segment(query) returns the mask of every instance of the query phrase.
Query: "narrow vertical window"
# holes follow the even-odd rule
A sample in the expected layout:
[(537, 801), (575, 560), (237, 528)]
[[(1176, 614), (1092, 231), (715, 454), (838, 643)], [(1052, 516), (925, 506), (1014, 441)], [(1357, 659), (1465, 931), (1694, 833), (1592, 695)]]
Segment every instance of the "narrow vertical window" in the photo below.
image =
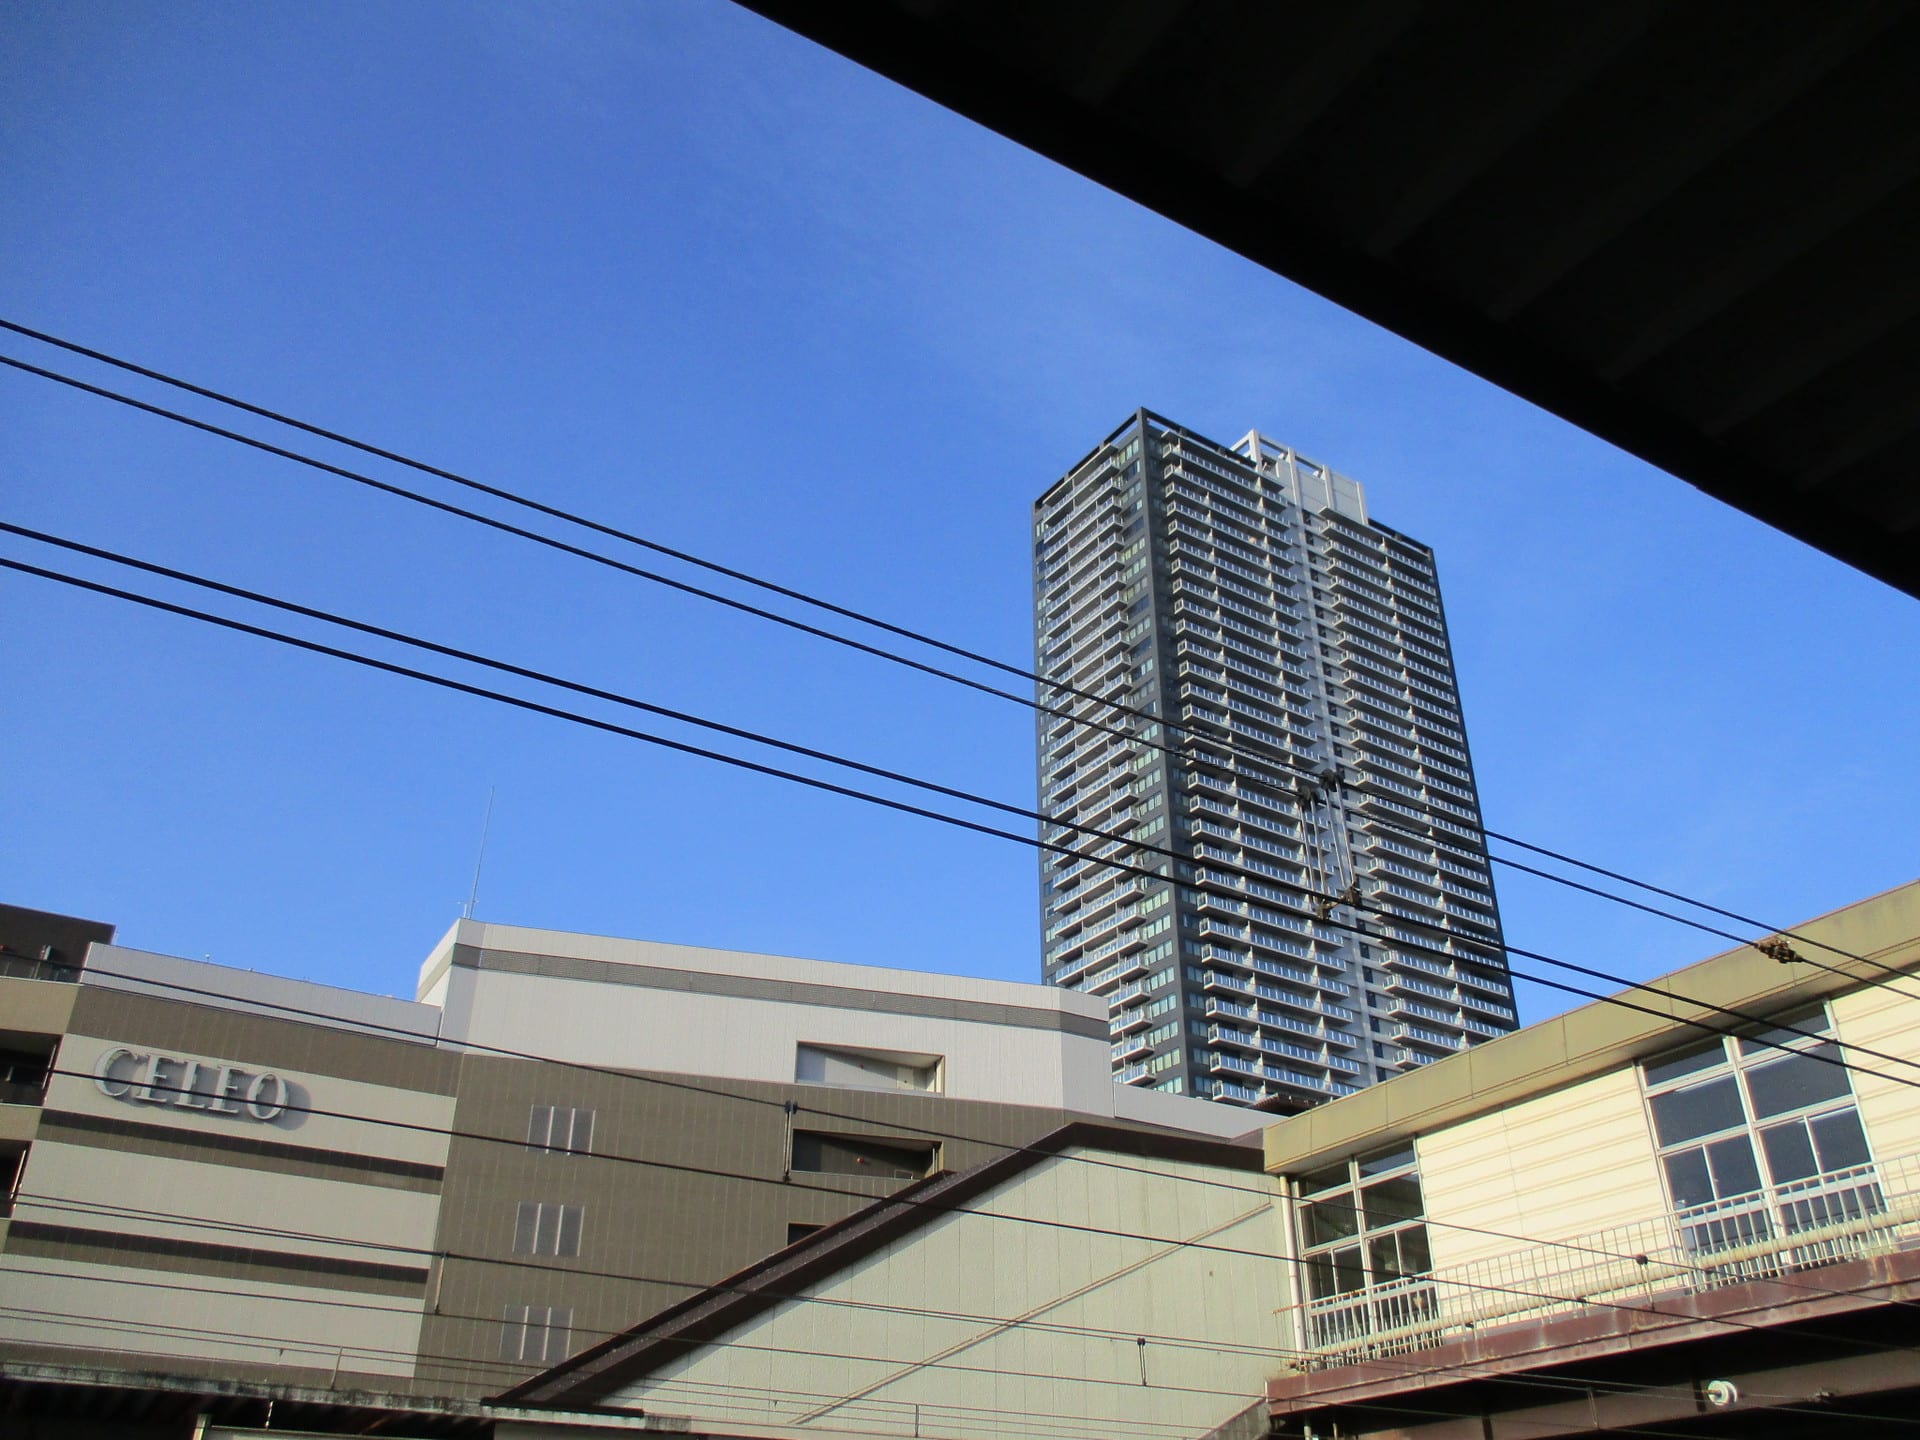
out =
[(581, 1155), (590, 1153), (596, 1112), (588, 1108), (536, 1105), (530, 1108), (527, 1144), (529, 1149), (551, 1153)]
[(1435, 1289), (1425, 1278), (1431, 1269), (1416, 1153), (1410, 1144), (1367, 1154), (1298, 1178), (1302, 1279), (1307, 1301), (1308, 1344), (1318, 1349), (1415, 1323), (1435, 1314)]
[(521, 1201), (517, 1207), (513, 1246), (514, 1254), (577, 1257), (580, 1253), (585, 1207)]

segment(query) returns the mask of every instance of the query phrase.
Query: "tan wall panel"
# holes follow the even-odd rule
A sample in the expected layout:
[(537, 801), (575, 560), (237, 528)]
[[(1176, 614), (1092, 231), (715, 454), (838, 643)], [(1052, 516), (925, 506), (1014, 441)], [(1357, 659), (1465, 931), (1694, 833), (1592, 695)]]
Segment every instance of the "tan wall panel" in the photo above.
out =
[(1524, 1248), (1509, 1236), (1560, 1241), (1666, 1213), (1666, 1203), (1636, 1070), (1625, 1069), (1420, 1137), (1417, 1143), (1427, 1214), (1435, 1220), (1497, 1233), (1482, 1234), (1437, 1223), (1430, 1228), (1435, 1269), (1444, 1270)]
[(684, 990), (612, 986), (534, 975), (478, 971), (479, 1002), (465, 1038), (479, 1044), (542, 1054), (564, 1054), (592, 1063), (618, 1065), (631, 1060), (636, 1027), (648, 1036), (647, 1065), (653, 1070), (781, 1083), (793, 1082), (796, 1048), (800, 1043), (943, 1055), (943, 1093), (953, 1098), (1066, 1107), (1067, 1054), (1098, 1050), (1090, 1073), (1100, 1082), (1073, 1099), (1110, 1115), (1113, 1106), (1104, 1042), (1055, 1030), (724, 996)]
[[(15, 1210), (16, 1220), (422, 1268), (433, 1245), (439, 1195), (276, 1174), (270, 1169), (244, 1171), (155, 1156), (140, 1156), (134, 1166), (112, 1148), (42, 1143), (32, 1151)], [(115, 1205), (135, 1213), (111, 1214)], [(310, 1236), (341, 1237), (336, 1243)]]
[[(0, 1274), (6, 1298), (0, 1309), (0, 1345), (56, 1345), (134, 1355), (230, 1360), (245, 1364), (306, 1366), (327, 1373), (338, 1363), (343, 1372), (397, 1376), (410, 1375), (420, 1324), (419, 1302), (384, 1296), (358, 1296), (335, 1290), (273, 1285), (232, 1278), (204, 1281), (129, 1268), (87, 1265), (54, 1259), (0, 1256)], [(42, 1313), (31, 1317), (15, 1313), (26, 1308)]]
[(0, 1141), (13, 1142), (31, 1142), (37, 1132), (40, 1110), (35, 1105), (0, 1105)]
[(78, 989), (76, 985), (6, 976), (0, 979), (0, 1026), (12, 1031), (45, 1035), (63, 1035), (68, 1029)]
[[(1278, 1362), (1281, 1308), (1288, 1301), (1284, 1263), (1229, 1252), (1279, 1253), (1278, 1215), (1257, 1176), (1155, 1160), (1097, 1155), (1100, 1165), (1065, 1157), (1046, 1163), (971, 1204), (973, 1208), (1147, 1232), (1162, 1240), (1091, 1234), (961, 1212), (935, 1221), (813, 1287), (823, 1299), (918, 1307), (923, 1313), (811, 1303), (782, 1304), (612, 1398), (610, 1403), (643, 1403), (658, 1414), (688, 1414), (717, 1433), (910, 1435), (917, 1433), (1020, 1436), (1075, 1420), (1097, 1432), (1160, 1426), (1170, 1433), (1203, 1433), (1253, 1403)], [(811, 1420), (806, 1409), (877, 1384), (878, 1388)], [(1043, 1323), (999, 1326), (966, 1316), (1021, 1317)]]
[[(1865, 1068), (1854, 1070), (1852, 1081), (1873, 1154), (1882, 1163), (1920, 1154), (1920, 1089), (1895, 1077), (1915, 1074), (1907, 1067), (1856, 1054), (1853, 1062)], [(1915, 1037), (1920, 1035), (1920, 1001), (1883, 986), (1866, 988), (1832, 1000), (1832, 1011), (1841, 1040), (1891, 1054), (1920, 1058), (1915, 1049)], [(1904, 989), (1920, 989), (1920, 982), (1910, 980)], [(1882, 1071), (1884, 1078), (1864, 1071)]]
[[(216, 1133), (444, 1166), (455, 1105), (453, 1097), (284, 1068), (275, 1072), (302, 1088), (296, 1104), (313, 1114), (294, 1109), (272, 1123), (260, 1123), (167, 1104), (141, 1103), (102, 1094), (90, 1074), (101, 1055), (122, 1045), (139, 1053), (152, 1053), (156, 1046), (96, 1036), (72, 1035), (62, 1045), (59, 1073), (50, 1080), (44, 1108), (163, 1126), (201, 1134)], [(260, 1065), (220, 1054), (161, 1051), (216, 1065), (231, 1063), (256, 1074)]]

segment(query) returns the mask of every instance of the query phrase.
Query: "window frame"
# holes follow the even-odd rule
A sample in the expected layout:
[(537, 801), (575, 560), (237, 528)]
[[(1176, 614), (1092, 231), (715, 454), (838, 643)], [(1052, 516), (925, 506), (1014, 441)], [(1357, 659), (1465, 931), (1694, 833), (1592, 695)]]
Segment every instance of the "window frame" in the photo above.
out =
[[(1871, 1212), (1882, 1207), (1877, 1162), (1848, 1067), (1820, 1066), (1837, 1072), (1841, 1086), (1763, 1114), (1753, 1095), (1751, 1076), (1789, 1065), (1792, 1056), (1822, 1051), (1838, 1059), (1838, 1031), (1829, 1005), (1823, 1000), (1717, 1038), (1715, 1042), (1698, 1042), (1638, 1062), (1636, 1069), (1656, 1169), (1681, 1241), (1691, 1253), (1706, 1254), (1824, 1223), (1831, 1213)], [(1730, 1081), (1740, 1120), (1663, 1142), (1659, 1101)], [(1821, 1157), (1824, 1141), (1815, 1126), (1846, 1116), (1863, 1158), (1829, 1168)], [(1746, 1161), (1757, 1181), (1757, 1188), (1720, 1190), (1723, 1166), (1714, 1151), (1744, 1139)], [(1814, 1169), (1801, 1174), (1780, 1174), (1780, 1159), (1769, 1137), (1798, 1126)], [(1707, 1197), (1687, 1199), (1676, 1171), (1696, 1156)], [(1649, 1072), (1689, 1061), (1687, 1068), (1655, 1080)]]
[[(1437, 1313), (1437, 1294), (1431, 1282), (1433, 1264), (1417, 1144), (1411, 1137), (1392, 1146), (1348, 1156), (1343, 1162), (1289, 1178), (1296, 1236), (1295, 1282), (1302, 1320), (1302, 1341), (1308, 1349), (1330, 1348)], [(1410, 1213), (1403, 1204), (1372, 1220), (1366, 1193), (1410, 1180), (1418, 1202)], [(1315, 1206), (1348, 1212), (1352, 1230), (1316, 1240)], [(1392, 1274), (1381, 1271), (1377, 1251), (1381, 1242), (1392, 1243), (1394, 1259)], [(1409, 1237), (1415, 1236), (1424, 1263), (1414, 1268), (1404, 1264)], [(1352, 1286), (1315, 1293), (1328, 1277), (1339, 1287), (1343, 1272), (1358, 1279)], [(1327, 1177), (1337, 1168), (1345, 1172), (1342, 1180), (1308, 1191), (1310, 1181)]]

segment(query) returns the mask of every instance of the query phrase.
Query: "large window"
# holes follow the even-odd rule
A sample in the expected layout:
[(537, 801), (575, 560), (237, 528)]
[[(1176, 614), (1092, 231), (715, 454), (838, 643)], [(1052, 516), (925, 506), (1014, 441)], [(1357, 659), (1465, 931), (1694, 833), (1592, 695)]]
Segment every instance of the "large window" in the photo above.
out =
[(1793, 1234), (1860, 1217), (1882, 1207), (1871, 1156), (1844, 1064), (1823, 1007), (1783, 1017), (1771, 1030), (1703, 1042), (1641, 1067), (1664, 1177), (1687, 1247), (1698, 1254), (1755, 1246), (1778, 1233)]
[(1307, 1302), (1309, 1344), (1319, 1347), (1399, 1328), (1432, 1316), (1433, 1287), (1420, 1279), (1432, 1270), (1416, 1156), (1411, 1144), (1365, 1154), (1298, 1178), (1301, 1265)]
[(796, 1047), (795, 1079), (800, 1082), (853, 1088), (939, 1092), (942, 1088), (942, 1057), (841, 1046), (833, 1047), (802, 1043)]
[(791, 1171), (805, 1173), (861, 1176), (891, 1180), (914, 1180), (926, 1177), (938, 1166), (938, 1143), (908, 1139), (875, 1139), (853, 1134), (796, 1130), (792, 1136)]

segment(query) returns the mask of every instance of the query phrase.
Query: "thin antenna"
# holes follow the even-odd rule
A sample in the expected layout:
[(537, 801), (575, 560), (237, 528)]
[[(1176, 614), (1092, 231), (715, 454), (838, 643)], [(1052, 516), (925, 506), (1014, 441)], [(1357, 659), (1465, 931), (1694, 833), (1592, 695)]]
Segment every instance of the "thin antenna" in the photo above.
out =
[(489, 831), (495, 792), (495, 787), (490, 784), (482, 830), (470, 894), (463, 912), (463, 918), (472, 918), (477, 898), (477, 894)]

